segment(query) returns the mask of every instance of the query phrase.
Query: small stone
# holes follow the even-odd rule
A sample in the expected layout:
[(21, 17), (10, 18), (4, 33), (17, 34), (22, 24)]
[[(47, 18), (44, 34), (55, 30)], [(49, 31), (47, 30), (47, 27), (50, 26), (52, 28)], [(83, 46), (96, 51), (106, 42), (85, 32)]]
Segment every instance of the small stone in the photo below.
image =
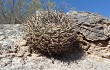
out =
[(2, 43), (2, 49), (7, 51), (12, 48), (13, 48), (14, 42), (10, 40), (6, 39), (8, 40), (4, 40)]
[(19, 57), (23, 57), (24, 53), (23, 51), (19, 51), (16, 55)]
[(26, 40), (21, 40), (23, 39), (17, 41), (17, 45), (23, 46), (26, 45)]
[(26, 44), (26, 40), (22, 40), (20, 43), (21, 46), (22, 44), (22, 46)]

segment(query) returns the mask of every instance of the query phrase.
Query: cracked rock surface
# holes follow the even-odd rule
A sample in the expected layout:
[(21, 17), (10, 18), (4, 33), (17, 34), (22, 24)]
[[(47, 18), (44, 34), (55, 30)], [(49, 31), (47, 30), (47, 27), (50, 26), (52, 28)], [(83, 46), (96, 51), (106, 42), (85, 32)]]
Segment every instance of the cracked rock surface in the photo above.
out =
[(71, 11), (73, 12), (68, 12), (67, 15), (69, 15), (72, 19), (71, 20), (73, 25), (72, 25), (75, 31), (78, 32), (82, 33), (85, 37), (87, 40), (94, 41), (101, 40), (105, 40), (109, 38), (110, 38), (110, 19), (104, 17), (100, 15), (95, 13), (83, 12)]
[[(95, 38), (91, 38), (94, 36), (88, 35), (87, 39), (90, 40), (96, 41), (97, 40), (98, 44), (97, 46), (94, 42), (90, 42), (91, 46), (88, 50), (87, 53), (87, 55), (83, 56), (81, 56), (78, 54), (69, 55), (65, 57), (59, 57), (59, 59), (53, 59), (54, 63), (53, 64), (52, 60), (44, 56), (40, 56), (39, 54), (34, 54), (36, 53), (31, 54), (31, 57), (28, 49), (30, 48), (27, 46), (25, 46), (26, 41), (22, 38), (25, 36), (25, 32), (23, 32), (23, 25), (21, 24), (0, 24), (0, 70), (110, 70), (110, 41), (108, 40), (107, 40), (107, 44), (103, 46), (104, 45), (100, 45), (101, 42), (98, 42), (100, 40), (105, 40), (104, 42), (105, 44), (106, 39), (108, 39), (110, 34), (109, 34), (110, 32), (108, 31), (105, 33), (107, 36), (104, 35), (100, 36), (95, 35)], [(86, 24), (91, 25), (92, 23), (96, 23), (96, 27), (93, 28), (100, 32), (103, 32), (103, 28), (102, 30), (98, 30), (97, 27), (98, 29), (98, 21), (103, 17), (98, 16), (94, 14), (88, 13), (82, 13), (78, 15), (76, 11), (77, 18), (85, 15), (85, 18), (79, 18), (79, 21), (77, 22), (77, 19), (76, 20), (74, 19), (75, 24), (76, 22), (77, 24), (80, 20), (81, 24), (84, 20), (84, 24)], [(103, 23), (110, 25), (108, 24), (110, 24), (108, 21), (110, 20), (104, 20)], [(86, 17), (87, 15), (91, 15), (92, 17)], [(84, 33), (83, 30), (84, 32), (83, 28), (81, 32)], [(84, 19), (87, 18), (88, 18), (88, 20)], [(99, 24), (102, 26), (102, 23)], [(100, 18), (96, 18), (96, 16), (98, 17)], [(109, 28), (109, 26), (108, 25), (108, 30)], [(85, 36), (87, 35), (85, 34), (84, 34)], [(92, 16), (93, 14), (94, 16)], [(89, 23), (90, 21), (91, 23)], [(85, 22), (86, 21), (88, 22)], [(94, 26), (94, 24), (93, 25)]]

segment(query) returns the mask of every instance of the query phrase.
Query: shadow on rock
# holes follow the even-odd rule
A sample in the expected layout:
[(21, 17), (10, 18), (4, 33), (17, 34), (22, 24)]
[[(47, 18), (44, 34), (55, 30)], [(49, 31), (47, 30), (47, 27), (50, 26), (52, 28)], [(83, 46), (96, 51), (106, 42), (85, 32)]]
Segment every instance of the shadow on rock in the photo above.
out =
[(72, 51), (68, 53), (64, 53), (60, 54), (62, 53), (58, 54), (54, 54), (50, 55), (47, 53), (41, 53), (40, 51), (41, 55), (41, 56), (45, 56), (50, 59), (52, 59), (52, 60), (54, 64), (54, 60), (58, 60), (62, 62), (67, 62), (68, 63), (73, 62), (77, 62), (77, 60), (81, 60), (83, 58), (84, 54), (83, 48), (81, 46), (77, 46), (75, 47), (74, 47)]

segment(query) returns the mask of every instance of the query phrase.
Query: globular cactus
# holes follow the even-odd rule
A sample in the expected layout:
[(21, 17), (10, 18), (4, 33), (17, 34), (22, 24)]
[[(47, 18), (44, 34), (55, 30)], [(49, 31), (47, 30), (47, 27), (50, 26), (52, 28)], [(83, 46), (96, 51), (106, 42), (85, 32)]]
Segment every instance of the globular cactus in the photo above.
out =
[(27, 19), (25, 23), (27, 27), (26, 27), (28, 35), (26, 38), (27, 42), (27, 45), (29, 45), (32, 51), (38, 52), (42, 54), (45, 54), (46, 53), (50, 55), (59, 54), (65, 54), (69, 53), (74, 52), (78, 49), (76, 48), (80, 48), (79, 41), (77, 37), (77, 35), (74, 31), (72, 27), (72, 25), (69, 21), (69, 19), (67, 15), (63, 13), (59, 12), (47, 11), (42, 11), (40, 12), (38, 13), (40, 14), (35, 14), (28, 19)]

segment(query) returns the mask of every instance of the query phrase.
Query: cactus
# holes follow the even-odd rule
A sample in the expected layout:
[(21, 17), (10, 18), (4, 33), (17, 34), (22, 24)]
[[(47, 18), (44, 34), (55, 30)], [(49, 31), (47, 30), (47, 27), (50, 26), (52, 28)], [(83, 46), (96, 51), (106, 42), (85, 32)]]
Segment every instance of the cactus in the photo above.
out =
[(42, 54), (48, 53), (46, 54), (50, 55), (65, 54), (69, 53), (74, 52), (79, 48), (81, 47), (79, 43), (79, 41), (77, 37), (77, 35), (74, 31), (70, 22), (69, 21), (69, 17), (65, 14), (60, 12), (46, 11), (42, 11), (40, 12), (38, 13), (40, 14), (35, 14), (29, 18), (27, 19), (25, 23), (27, 27), (26, 26), (27, 32), (28, 34), (26, 38), (27, 42), (27, 45), (29, 45), (31, 49), (31, 51), (36, 52), (38, 52)]

